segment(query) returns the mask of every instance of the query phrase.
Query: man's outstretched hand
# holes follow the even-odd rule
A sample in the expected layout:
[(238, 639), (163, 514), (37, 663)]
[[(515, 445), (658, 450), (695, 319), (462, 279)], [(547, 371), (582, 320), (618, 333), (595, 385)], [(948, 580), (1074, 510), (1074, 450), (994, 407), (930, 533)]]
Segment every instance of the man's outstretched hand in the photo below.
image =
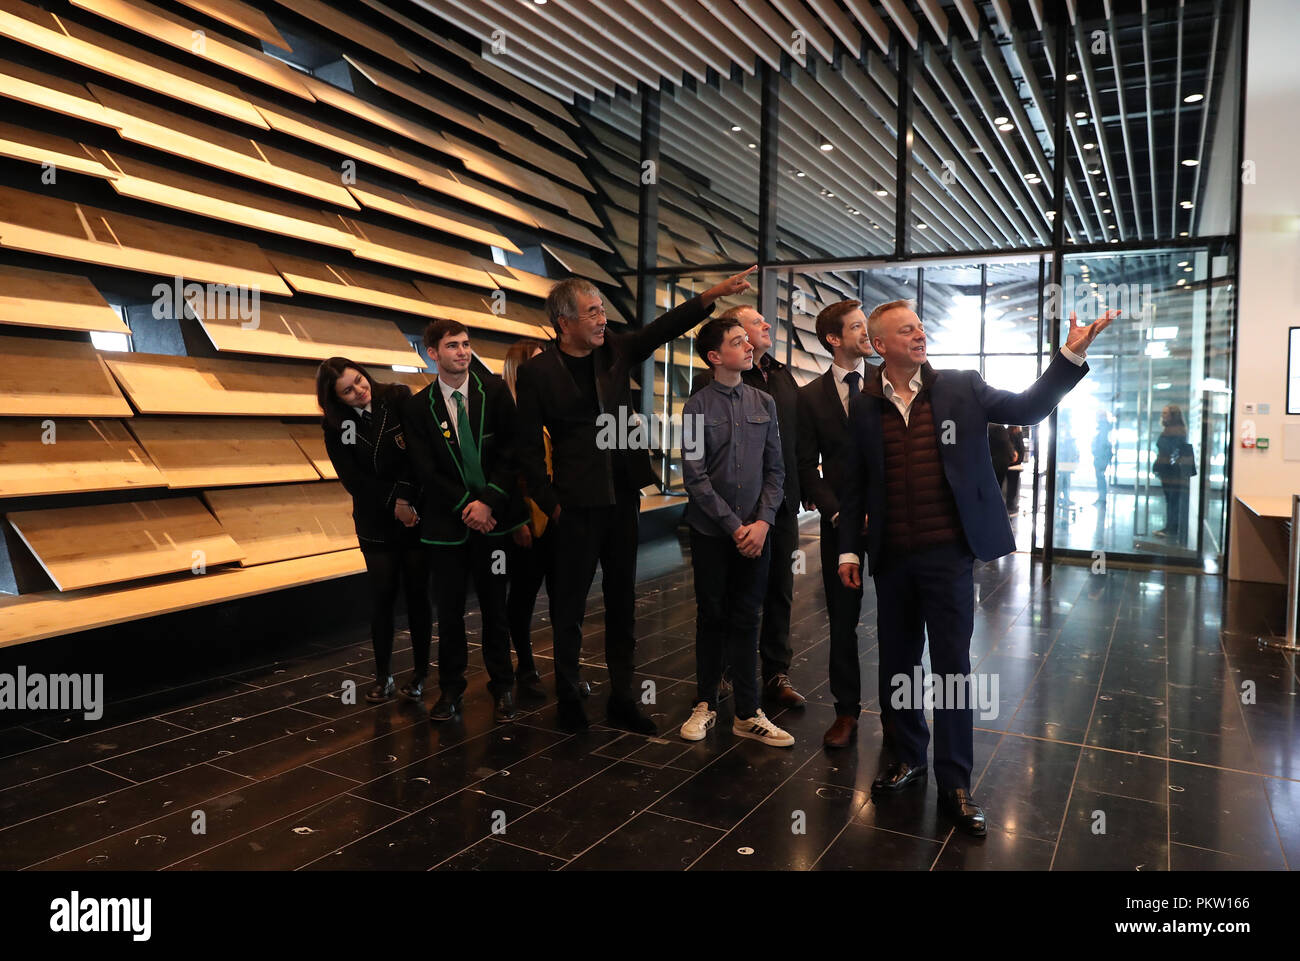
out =
[(701, 301), (705, 306), (709, 306), (721, 297), (739, 294), (752, 288), (747, 278), (759, 268), (756, 264), (747, 270), (735, 275), (708, 289), (700, 295)]
[(1069, 316), (1070, 326), (1065, 346), (1074, 354), (1083, 357), (1096, 336), (1121, 314), (1120, 309), (1113, 309), (1105, 312), (1102, 317), (1088, 325), (1079, 325), (1076, 313), (1072, 311)]

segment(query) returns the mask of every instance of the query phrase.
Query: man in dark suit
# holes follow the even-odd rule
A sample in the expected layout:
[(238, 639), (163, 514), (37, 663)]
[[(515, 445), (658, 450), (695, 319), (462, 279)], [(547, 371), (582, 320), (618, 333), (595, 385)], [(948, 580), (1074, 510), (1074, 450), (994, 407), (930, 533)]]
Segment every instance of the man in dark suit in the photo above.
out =
[[(935, 764), (941, 808), (968, 834), (985, 834), (985, 814), (970, 794), (973, 762), (973, 721), (969, 652), (974, 620), (973, 562), (1010, 554), (1016, 548), (991, 460), (987, 429), (990, 422), (1030, 425), (1042, 420), (1089, 370), (1083, 357), (1093, 338), (1119, 314), (1112, 310), (1090, 325), (1079, 327), (1072, 313), (1067, 344), (1032, 386), (1020, 394), (991, 388), (975, 371), (935, 370), (926, 362), (926, 334), (908, 300), (878, 306), (867, 318), (872, 345), (883, 361), (850, 406), (847, 468), (840, 493), (840, 578), (851, 589), (861, 586), (861, 556), (864, 549), (877, 595), (881, 709), (894, 759), (873, 784), (873, 796), (896, 792), (925, 778), (929, 733), (922, 708), (934, 697)], [(927, 697), (920, 667), (927, 634), (934, 685)]]
[(411, 462), (423, 492), (419, 511), (422, 540), (431, 550), (439, 636), (438, 652), (440, 696), (430, 715), (433, 721), (447, 721), (461, 714), (468, 654), (464, 620), (468, 583), (472, 578), (482, 616), (482, 650), (497, 722), (514, 719), (514, 681), (506, 607), (505, 537), (526, 522), (527, 514), (519, 489), (515, 456), (516, 410), (509, 390), (501, 378), (470, 371), (472, 355), (468, 330), (458, 321), (437, 319), (426, 327), (424, 346), (438, 373), (437, 379), (405, 402), (402, 419)]
[[(658, 728), (640, 709), (634, 682), (634, 612), (640, 488), (656, 483), (647, 450), (616, 438), (636, 439), (637, 431), (615, 429), (635, 416), (630, 383), (632, 374), (659, 347), (694, 328), (711, 314), (714, 300), (750, 289), (747, 277), (756, 267), (722, 282), (673, 309), (645, 327), (624, 333), (607, 332), (603, 300), (594, 285), (576, 278), (557, 283), (547, 298), (547, 311), (559, 343), (522, 365), (517, 376), (521, 459), (526, 483), (535, 502), (552, 517), (558, 562), (551, 605), (559, 725), (574, 732), (589, 724), (580, 700), (578, 670), (586, 599), (599, 561), (603, 572), (605, 652), (611, 687), (606, 716), (613, 723), (644, 734), (655, 734)], [(543, 428), (550, 432), (553, 478), (546, 471)]]
[(855, 736), (861, 707), (861, 679), (856, 629), (860, 616), (862, 589), (843, 586), (838, 576), (839, 546), (837, 528), (841, 510), (837, 491), (841, 484), (845, 467), (849, 401), (859, 393), (868, 368), (864, 359), (872, 354), (860, 300), (847, 300), (825, 307), (816, 318), (816, 333), (823, 346), (832, 352), (833, 360), (825, 374), (801, 388), (798, 397), (799, 436), (798, 467), (804, 500), (819, 511), (821, 566), (830, 631), (829, 660), (830, 691), (835, 699), (836, 719), (824, 735), (823, 745), (834, 748), (847, 746)]
[[(739, 322), (744, 329), (753, 353), (753, 365), (742, 373), (742, 382), (766, 393), (775, 401), (785, 469), (783, 498), (768, 536), (771, 546), (771, 559), (764, 597), (759, 644), (762, 692), (778, 707), (803, 707), (806, 700), (792, 685), (788, 675), (794, 654), (789, 640), (794, 578), (794, 553), (798, 546), (799, 477), (797, 468), (798, 416), (798, 387), (789, 369), (772, 355), (771, 326), (754, 307), (746, 305), (729, 308), (718, 319)], [(692, 396), (714, 380), (711, 369), (695, 377), (691, 391)]]

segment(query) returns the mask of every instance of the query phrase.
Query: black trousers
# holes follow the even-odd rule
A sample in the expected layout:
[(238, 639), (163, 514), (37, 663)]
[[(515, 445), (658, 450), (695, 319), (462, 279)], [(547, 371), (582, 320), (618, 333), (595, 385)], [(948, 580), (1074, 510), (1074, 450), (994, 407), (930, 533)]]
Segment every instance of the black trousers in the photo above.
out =
[(577, 702), (583, 625), (587, 596), (593, 582), (598, 561), (601, 567), (605, 612), (605, 658), (611, 685), (611, 697), (634, 699), (635, 589), (639, 523), (639, 496), (623, 494), (615, 505), (593, 507), (563, 506), (559, 519), (550, 523), (556, 559), (551, 600), (557, 697), (562, 701)]
[(517, 660), (516, 674), (522, 675), (536, 670), (531, 641), (532, 619), (539, 590), (543, 583), (547, 584), (548, 598), (553, 597), (554, 581), (554, 537), (549, 527), (541, 537), (534, 537), (530, 547), (521, 547), (512, 540), (508, 546), (509, 580), (507, 615), (510, 636)]
[(793, 654), (790, 639), (790, 626), (794, 579), (793, 552), (797, 549), (799, 536), (797, 511), (786, 502), (778, 509), (774, 523), (768, 532), (765, 547), (771, 555), (762, 607), (762, 619), (759, 640), (761, 675), (765, 682), (779, 674), (788, 674)]
[(363, 547), (362, 551), (367, 570), (371, 605), (371, 634), (377, 677), (381, 682), (392, 674), (392, 656), (394, 633), (394, 608), (399, 588), (404, 586), (409, 629), (412, 645), (414, 676), (426, 677), (429, 669), (432, 628), (432, 613), (429, 588), (429, 561), (426, 551), (417, 542), (410, 547)]
[(439, 685), (442, 696), (453, 699), (461, 696), (467, 686), (465, 674), (468, 663), (468, 649), (465, 626), (465, 614), (468, 586), (472, 579), (481, 612), (481, 650), (489, 678), (488, 690), (495, 697), (513, 690), (514, 679), (510, 656), (510, 639), (506, 616), (506, 590), (508, 566), (505, 537), (490, 537), (470, 530), (466, 542), (460, 545), (434, 545), (430, 547), (434, 577), (434, 591), (438, 608), (438, 651)]
[(1021, 481), (1023, 470), (1007, 470), (1004, 487), (1006, 498), (1006, 504), (1009, 511), (1018, 509), (1020, 494)]
[(696, 654), (697, 668), (697, 701), (704, 700), (716, 710), (718, 687), (722, 676), (724, 656), (730, 670), (735, 698), (735, 718), (751, 719), (759, 706), (757, 668), (760, 622), (763, 617), (763, 600), (769, 581), (769, 566), (773, 557), (770, 533), (758, 558), (747, 558), (741, 555), (731, 538), (707, 535), (690, 528), (690, 539), (697, 610)]
[[(974, 619), (973, 555), (963, 541), (910, 552), (883, 552), (880, 569), (873, 574), (877, 598), (880, 662), (880, 693), (882, 716), (896, 758), (915, 767), (926, 764), (929, 732), (916, 683), (928, 634), (931, 670), (936, 676), (936, 690), (944, 689), (941, 679), (970, 674), (970, 646)], [(969, 789), (973, 762), (973, 711), (969, 681), (964, 681), (964, 708), (934, 706), (934, 766), (940, 790)], [(907, 695), (901, 707), (893, 702), (900, 691)]]
[(1186, 542), (1188, 530), (1189, 484), (1185, 481), (1162, 481), (1162, 491), (1165, 502), (1165, 529), (1168, 541), (1183, 546)]
[(857, 717), (861, 709), (861, 676), (857, 632), (863, 594), (861, 587), (855, 590), (844, 587), (838, 576), (839, 553), (837, 529), (832, 526), (828, 518), (823, 517), (821, 522), (820, 545), (822, 573), (830, 631), (829, 656), (829, 687), (834, 700), (837, 716)]

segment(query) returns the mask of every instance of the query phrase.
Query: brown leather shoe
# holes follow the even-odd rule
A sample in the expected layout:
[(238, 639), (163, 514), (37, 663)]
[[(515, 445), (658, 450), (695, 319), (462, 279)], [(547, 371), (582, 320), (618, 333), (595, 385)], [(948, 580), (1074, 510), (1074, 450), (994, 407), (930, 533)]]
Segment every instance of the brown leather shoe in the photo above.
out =
[(777, 674), (770, 678), (765, 685), (769, 697), (780, 707), (804, 707), (807, 700), (795, 690), (786, 674)]
[(823, 737), (823, 742), (826, 747), (835, 748), (847, 747), (856, 736), (858, 722), (855, 716), (839, 715)]

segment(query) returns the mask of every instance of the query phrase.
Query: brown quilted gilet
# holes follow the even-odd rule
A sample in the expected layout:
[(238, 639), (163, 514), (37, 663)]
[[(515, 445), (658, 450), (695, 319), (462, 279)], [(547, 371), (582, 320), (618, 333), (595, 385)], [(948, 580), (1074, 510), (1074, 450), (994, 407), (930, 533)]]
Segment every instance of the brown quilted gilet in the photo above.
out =
[(916, 550), (963, 539), (964, 535), (953, 493), (944, 473), (928, 389), (922, 389), (913, 402), (907, 424), (893, 403), (885, 399), (882, 420), (884, 447), (887, 512), (884, 545), (888, 552)]

